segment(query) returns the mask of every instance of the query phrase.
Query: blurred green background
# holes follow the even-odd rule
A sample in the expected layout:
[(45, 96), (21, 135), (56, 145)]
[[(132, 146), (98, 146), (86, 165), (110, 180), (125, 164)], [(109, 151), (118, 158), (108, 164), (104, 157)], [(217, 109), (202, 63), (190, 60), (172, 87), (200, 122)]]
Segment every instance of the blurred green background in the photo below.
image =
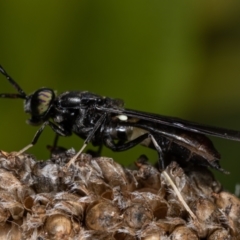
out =
[[(41, 87), (45, 86), (56, 89), (59, 93), (68, 90), (86, 90), (106, 96), (125, 99), (126, 107), (140, 110), (178, 117), (196, 122), (240, 130), (240, 1), (176, 1), (144, 1), (140, 0), (126, 1), (103, 0), (99, 1), (58, 1), (34, 1), (23, 0), (19, 1), (0, 1), (0, 63), (13, 78), (18, 82), (25, 92), (30, 93)], [(22, 100), (1, 99), (0, 104), (1, 113), (0, 122), (0, 148), (6, 151), (19, 150), (30, 142), (37, 129), (24, 123), (27, 117), (23, 110)], [(213, 138), (215, 145), (222, 155), (221, 165), (231, 172), (231, 176), (215, 173), (226, 188), (233, 192), (236, 184), (240, 182), (240, 143)], [(121, 163), (130, 164), (141, 154), (145, 153), (154, 161), (158, 155), (153, 151), (137, 146), (136, 149), (116, 154), (105, 148), (103, 154), (113, 157)], [(50, 156), (45, 146), (53, 143), (54, 133), (47, 127), (37, 145), (28, 151), (35, 154), (40, 159), (46, 159)], [(82, 144), (82, 140), (74, 136), (70, 138), (61, 138), (59, 144), (68, 148), (73, 147), (78, 150)], [(16, 92), (3, 76), (0, 76), (1, 82), (0, 92)]]

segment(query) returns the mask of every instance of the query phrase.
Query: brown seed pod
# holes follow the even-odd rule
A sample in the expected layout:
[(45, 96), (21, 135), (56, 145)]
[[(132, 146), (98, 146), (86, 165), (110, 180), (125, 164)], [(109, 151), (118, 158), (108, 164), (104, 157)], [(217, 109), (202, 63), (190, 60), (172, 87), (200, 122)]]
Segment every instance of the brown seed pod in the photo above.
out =
[(213, 194), (214, 198), (216, 199), (216, 203), (219, 208), (224, 210), (227, 216), (228, 216), (234, 220), (239, 220), (240, 212), (240, 199), (238, 198), (234, 195), (230, 193), (226, 192), (222, 192), (218, 194)]
[[(67, 185), (69, 185), (71, 191), (78, 192), (79, 194), (86, 195), (93, 195), (101, 196), (101, 195), (111, 191), (111, 187), (106, 179), (105, 180), (103, 174), (105, 174), (102, 170), (98, 163), (95, 159), (90, 158), (88, 154), (83, 154), (81, 155), (80, 156), (80, 160), (76, 163), (75, 167), (69, 168), (71, 169), (64, 170), (66, 175), (71, 177), (68, 181)], [(109, 171), (106, 167), (105, 171)], [(111, 161), (113, 163), (112, 159), (108, 160)]]
[(16, 199), (16, 195), (12, 193), (5, 191), (0, 191), (0, 205), (2, 213), (7, 211), (11, 216), (14, 220), (17, 220), (22, 218), (24, 213), (24, 209), (23, 205), (19, 202), (14, 199)]
[(154, 222), (150, 222), (150, 223), (144, 226), (143, 227), (141, 231), (142, 232), (139, 232), (138, 238), (142, 240), (166, 240), (168, 239), (167, 234), (167, 232)]
[(213, 173), (208, 169), (202, 166), (194, 166), (194, 169), (192, 166), (189, 168), (185, 169), (185, 172), (188, 176), (191, 182), (194, 186), (194, 187), (198, 192), (203, 194), (204, 195), (210, 196), (213, 192), (217, 193), (221, 191), (222, 190), (222, 186), (214, 177)]
[(11, 223), (5, 223), (4, 225), (0, 225), (0, 239), (3, 240), (13, 239), (16, 240), (20, 240), (24, 239), (22, 237), (22, 232), (18, 224), (18, 223), (13, 222)]
[(33, 183), (32, 185), (35, 190), (37, 193), (46, 192), (56, 192), (61, 191), (64, 187), (64, 186), (61, 182), (59, 176), (59, 172), (61, 172), (59, 169), (59, 165), (55, 164), (51, 161), (42, 162), (41, 160), (41, 162), (37, 162), (33, 167)]
[(88, 230), (84, 231), (85, 230), (81, 231), (80, 232), (77, 237), (73, 239), (82, 240), (126, 240), (123, 238), (118, 238), (114, 236), (114, 233), (110, 233), (107, 231)]
[(34, 203), (34, 199), (35, 193), (33, 189), (26, 185), (21, 185), (21, 187), (17, 189), (16, 190), (16, 199), (18, 199), (21, 204), (22, 204), (25, 209), (29, 209), (29, 211), (32, 207)]
[(180, 226), (176, 228), (169, 237), (172, 240), (198, 240), (199, 238), (195, 232), (191, 230), (186, 226)]
[(17, 153), (16, 152), (8, 153), (0, 150), (0, 166), (2, 169), (11, 170), (16, 170), (17, 168), (21, 168), (23, 164), (23, 161), (20, 161), (26, 157), (24, 157), (21, 159), (17, 157), (13, 156)]
[(63, 240), (67, 240), (69, 239), (71, 235), (73, 230), (72, 223), (71, 219), (65, 215), (61, 214), (54, 214), (46, 218), (46, 220), (44, 226), (44, 233), (46, 237), (46, 238), (50, 239)]
[(32, 194), (31, 196), (34, 200), (34, 205), (47, 205), (51, 203), (52, 202), (55, 195), (54, 193), (40, 193), (36, 194)]
[(240, 212), (240, 199), (235, 196), (234, 195), (227, 192), (221, 192), (218, 194), (213, 194), (214, 197), (216, 201), (217, 206), (221, 209), (222, 215), (222, 221), (225, 225), (229, 227), (233, 235), (240, 236), (240, 218), (239, 220)]
[(118, 186), (122, 189), (127, 189), (128, 187), (128, 179), (125, 174), (125, 172), (122, 166), (114, 161), (113, 159), (109, 158), (99, 157), (101, 158), (96, 158), (95, 160), (97, 164), (101, 170), (103, 176), (106, 182), (112, 187)]
[(6, 209), (2, 209), (4, 208), (0, 207), (0, 224), (2, 224), (6, 223), (7, 220), (10, 216), (10, 212)]
[(136, 240), (136, 237), (131, 235), (128, 233), (120, 232), (116, 232), (118, 233), (114, 234), (114, 240)]
[(120, 222), (120, 212), (118, 208), (109, 201), (107, 200), (102, 199), (93, 203), (87, 207), (86, 211), (85, 224), (87, 227), (87, 229), (94, 230), (108, 231), (112, 232), (116, 231), (117, 228)]
[(124, 222), (128, 227), (136, 229), (140, 229), (143, 225), (148, 223), (153, 220), (153, 215), (152, 211), (147, 204), (141, 203), (133, 203), (131, 206), (124, 210), (124, 212), (123, 216)]
[(23, 231), (26, 236), (30, 235), (40, 227), (42, 227), (44, 223), (47, 216), (46, 215), (46, 206), (42, 205), (34, 205), (31, 210), (33, 212), (29, 213), (28, 213), (22, 226)]
[(52, 203), (53, 204), (53, 208), (54, 210), (63, 211), (63, 212), (68, 214), (76, 219), (81, 220), (82, 220), (86, 204), (84, 203), (79, 202), (79, 197), (73, 194), (71, 194), (66, 192), (62, 192), (57, 194), (56, 194)]
[(232, 238), (229, 233), (229, 231), (223, 228), (219, 229), (218, 229), (212, 233), (207, 237), (207, 240), (231, 240), (235, 239), (238, 240), (238, 238)]
[[(195, 201), (196, 197), (197, 196), (195, 187), (193, 183), (189, 178), (184, 172), (182, 168), (175, 162), (171, 162), (169, 166), (166, 168), (166, 172), (170, 175), (169, 176), (175, 184), (182, 196), (187, 203), (191, 203), (191, 202)], [(170, 189), (170, 194), (168, 198), (169, 200), (172, 199), (176, 199), (177, 197), (176, 193)], [(166, 182), (167, 185), (169, 185), (164, 178), (163, 182)]]
[(136, 178), (139, 184), (138, 183), (138, 188), (149, 188), (159, 190), (161, 187), (160, 172), (153, 166), (149, 163), (148, 164), (147, 159), (145, 155), (141, 155), (137, 161), (135, 163), (138, 168), (138, 170), (136, 173)]
[(15, 191), (22, 186), (21, 182), (15, 177), (13, 173), (8, 171), (4, 169), (0, 169), (0, 189), (10, 191)]
[(221, 213), (216, 206), (211, 200), (203, 198), (199, 198), (197, 202), (196, 203), (194, 211), (196, 215), (197, 219), (193, 221), (192, 220), (193, 228), (196, 232), (198, 232), (198, 237), (204, 238), (217, 229), (221, 228), (220, 217), (221, 217)]
[(173, 218), (167, 217), (163, 219), (160, 219), (156, 222), (155, 223), (163, 232), (168, 233), (172, 233), (176, 227), (181, 226), (186, 226), (187, 224), (188, 223), (181, 218), (177, 218), (179, 217)]
[(131, 202), (136, 202), (147, 205), (150, 209), (155, 219), (166, 218), (169, 205), (168, 207), (167, 201), (158, 195), (156, 194), (154, 194), (148, 191), (145, 191), (147, 189), (142, 189), (143, 191), (141, 192), (137, 191), (133, 192), (130, 196), (131, 198)]

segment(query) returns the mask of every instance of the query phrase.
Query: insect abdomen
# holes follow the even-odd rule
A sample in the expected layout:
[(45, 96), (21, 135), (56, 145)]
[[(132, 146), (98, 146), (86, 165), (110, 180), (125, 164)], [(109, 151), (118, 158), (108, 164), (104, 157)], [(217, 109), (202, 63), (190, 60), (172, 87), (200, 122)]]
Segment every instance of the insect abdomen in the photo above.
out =
[[(118, 125), (112, 128), (111, 136), (116, 139), (120, 139), (126, 141), (131, 141), (142, 135), (146, 133), (151, 133), (154, 137), (164, 153), (168, 153), (174, 156), (178, 159), (185, 162), (190, 162), (200, 165), (210, 166), (219, 170), (223, 171), (219, 165), (220, 155), (213, 145), (210, 139), (203, 135), (169, 127), (165, 129), (164, 127), (154, 126), (154, 128), (145, 125), (137, 124), (139, 127), (130, 126), (118, 124)], [(155, 149), (155, 147), (152, 142), (150, 138), (147, 138), (139, 144), (150, 148)]]

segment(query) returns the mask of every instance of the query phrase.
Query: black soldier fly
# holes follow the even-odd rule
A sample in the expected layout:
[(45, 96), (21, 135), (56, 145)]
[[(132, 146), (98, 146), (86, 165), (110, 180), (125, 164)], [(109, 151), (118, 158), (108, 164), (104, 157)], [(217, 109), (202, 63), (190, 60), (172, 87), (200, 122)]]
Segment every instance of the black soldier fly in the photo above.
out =
[(138, 144), (156, 149), (159, 155), (161, 167), (164, 170), (163, 154), (167, 153), (177, 157), (177, 159), (211, 167), (224, 172), (219, 163), (220, 155), (209, 138), (204, 134), (236, 141), (240, 141), (240, 132), (231, 130), (203, 125), (176, 118), (138, 111), (124, 108), (122, 100), (104, 97), (85, 91), (69, 91), (56, 96), (53, 90), (49, 88), (40, 88), (31, 95), (27, 95), (15, 81), (8, 75), (4, 69), (0, 65), (0, 71), (17, 91), (17, 94), (5, 93), (0, 94), (0, 98), (20, 98), (25, 100), (24, 107), (24, 111), (30, 114), (31, 118), (27, 121), (31, 125), (41, 125), (30, 144), (21, 150), (18, 154), (22, 153), (35, 144), (38, 140), (45, 126), (49, 125), (57, 136), (69, 136), (74, 133), (85, 140), (82, 148), (69, 163), (71, 165), (89, 142), (96, 146), (106, 146), (114, 151), (123, 151), (131, 148)]

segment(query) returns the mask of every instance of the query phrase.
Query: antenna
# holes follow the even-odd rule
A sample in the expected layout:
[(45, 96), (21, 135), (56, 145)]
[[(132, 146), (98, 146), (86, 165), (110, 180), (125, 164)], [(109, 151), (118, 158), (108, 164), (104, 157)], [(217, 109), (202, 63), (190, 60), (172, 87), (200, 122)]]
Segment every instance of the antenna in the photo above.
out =
[(26, 94), (21, 88), (7, 73), (0, 64), (0, 71), (7, 79), (13, 87), (17, 90), (19, 94), (4, 93), (0, 94), (0, 98), (18, 98), (27, 99), (27, 95)]

